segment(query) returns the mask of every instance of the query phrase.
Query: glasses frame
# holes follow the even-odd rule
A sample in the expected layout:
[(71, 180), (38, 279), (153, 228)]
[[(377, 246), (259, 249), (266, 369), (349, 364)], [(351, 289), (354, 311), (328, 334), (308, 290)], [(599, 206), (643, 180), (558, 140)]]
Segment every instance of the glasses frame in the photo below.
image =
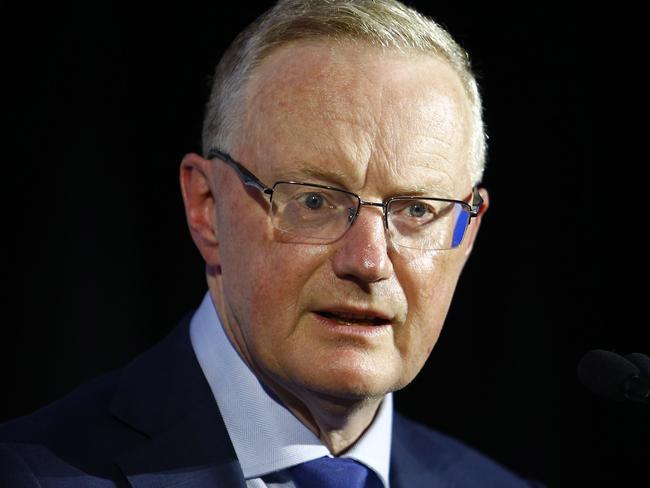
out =
[(412, 196), (392, 196), (381, 202), (371, 202), (363, 200), (360, 196), (353, 192), (336, 187), (320, 184), (287, 180), (276, 180), (271, 187), (265, 184), (257, 177), (240, 163), (235, 160), (227, 153), (215, 147), (208, 151), (207, 159), (218, 159), (232, 168), (237, 174), (244, 185), (255, 188), (269, 197), (270, 204), (272, 203), (274, 190), (278, 184), (291, 184), (308, 186), (343, 192), (355, 198), (358, 202), (355, 213), (349, 217), (349, 223), (345, 231), (339, 238), (354, 224), (363, 205), (382, 208), (383, 218), (385, 229), (389, 231), (388, 222), (388, 207), (392, 201), (419, 200), (430, 200), (461, 204), (469, 213), (469, 218), (463, 233), (463, 240), (472, 218), (477, 217), (484, 202), (477, 187), (473, 187), (471, 195), (472, 203), (470, 204), (462, 200), (434, 197)]

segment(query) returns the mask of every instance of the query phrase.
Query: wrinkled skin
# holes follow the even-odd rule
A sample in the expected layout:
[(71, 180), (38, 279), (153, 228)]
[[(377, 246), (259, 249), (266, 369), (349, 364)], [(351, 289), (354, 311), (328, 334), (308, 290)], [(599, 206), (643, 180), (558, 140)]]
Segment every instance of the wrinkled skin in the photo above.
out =
[[(232, 343), (252, 369), (335, 454), (352, 444), (370, 423), (384, 394), (406, 386), (422, 368), (439, 336), (459, 276), (471, 250), (481, 218), (473, 219), (461, 247), (448, 251), (415, 251), (393, 246), (383, 224), (381, 208), (363, 207), (355, 223), (339, 241), (325, 245), (282, 241), (270, 225), (267, 199), (254, 189), (244, 187), (233, 170), (217, 160), (208, 161), (195, 154), (187, 154), (181, 166), (181, 179), (189, 227), (207, 265), (210, 293)], [(246, 89), (246, 120), (232, 147), (223, 148), (268, 185), (283, 178), (333, 185), (358, 193), (364, 200), (379, 201), (394, 195), (411, 194), (467, 199), (472, 187), (467, 158), (471, 129), (468, 103), (459, 78), (444, 61), (420, 54), (386, 53), (367, 46), (305, 42), (281, 47), (262, 62)], [(324, 326), (315, 310), (350, 308), (390, 316), (390, 325), (363, 334)]]

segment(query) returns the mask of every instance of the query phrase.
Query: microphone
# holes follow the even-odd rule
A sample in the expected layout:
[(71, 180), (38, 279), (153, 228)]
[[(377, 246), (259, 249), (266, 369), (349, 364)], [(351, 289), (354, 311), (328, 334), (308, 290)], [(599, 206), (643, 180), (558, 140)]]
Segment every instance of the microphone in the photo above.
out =
[(614, 400), (630, 400), (650, 405), (650, 357), (637, 353), (629, 354), (625, 357), (609, 351), (601, 350), (592, 350), (584, 355), (578, 365), (578, 376), (583, 385), (598, 394)]
[(646, 379), (650, 378), (650, 357), (640, 353), (632, 353), (625, 355), (626, 359), (636, 365), (639, 369), (641, 377)]

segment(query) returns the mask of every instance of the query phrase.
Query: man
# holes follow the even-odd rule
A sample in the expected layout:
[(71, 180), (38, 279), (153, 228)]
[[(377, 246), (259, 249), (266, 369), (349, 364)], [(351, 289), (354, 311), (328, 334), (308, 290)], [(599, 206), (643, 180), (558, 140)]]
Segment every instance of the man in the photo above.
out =
[(55, 404), (0, 428), (1, 486), (171, 486), (522, 487), (531, 485), (465, 446), (403, 418), (392, 411), (392, 392), (406, 386), (422, 368), (440, 333), (458, 277), (471, 252), (482, 217), (488, 206), (488, 192), (479, 188), (485, 156), (480, 97), (465, 54), (442, 28), (393, 0), (331, 1), (283, 0), (238, 37), (218, 65), (204, 125), (204, 155), (188, 154), (181, 163), (180, 179), (190, 233), (206, 263), (208, 292), (201, 306), (164, 341), (120, 371), (101, 377)]

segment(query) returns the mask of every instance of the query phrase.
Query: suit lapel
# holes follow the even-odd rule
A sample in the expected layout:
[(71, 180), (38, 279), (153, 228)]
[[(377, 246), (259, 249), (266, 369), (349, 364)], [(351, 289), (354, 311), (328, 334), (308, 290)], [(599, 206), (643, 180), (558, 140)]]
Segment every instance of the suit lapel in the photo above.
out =
[(167, 338), (126, 367), (120, 380), (120, 385), (111, 405), (110, 413), (131, 428), (141, 433), (144, 439), (141, 444), (120, 456), (116, 461), (125, 476), (134, 488), (193, 487), (245, 487), (245, 481), (216, 402), (194, 354), (189, 335), (190, 314)]

